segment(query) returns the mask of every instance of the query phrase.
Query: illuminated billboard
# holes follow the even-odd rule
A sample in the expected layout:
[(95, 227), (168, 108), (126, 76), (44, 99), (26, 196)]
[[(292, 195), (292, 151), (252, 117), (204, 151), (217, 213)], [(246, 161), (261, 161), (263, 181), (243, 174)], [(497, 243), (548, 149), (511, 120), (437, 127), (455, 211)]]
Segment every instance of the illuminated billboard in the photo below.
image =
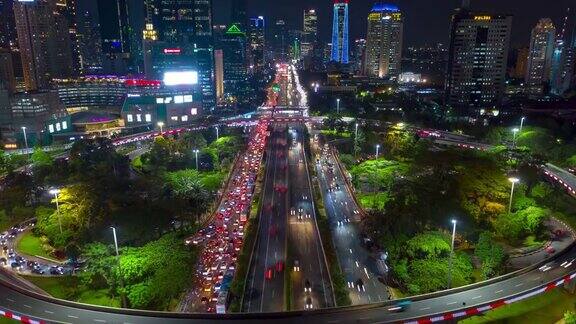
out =
[(187, 85), (193, 85), (198, 83), (198, 71), (173, 71), (171, 72), (165, 72), (164, 74), (163, 81), (166, 86)]

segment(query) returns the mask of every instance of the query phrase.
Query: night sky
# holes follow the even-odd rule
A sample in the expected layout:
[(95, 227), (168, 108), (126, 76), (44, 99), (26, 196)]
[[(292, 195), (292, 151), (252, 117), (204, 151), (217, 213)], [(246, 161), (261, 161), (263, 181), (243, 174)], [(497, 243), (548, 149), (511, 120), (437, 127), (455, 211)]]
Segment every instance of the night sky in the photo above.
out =
[[(439, 42), (447, 42), (450, 17), (453, 9), (459, 6), (462, 1), (456, 0), (400, 0), (395, 2), (405, 14), (404, 40), (407, 45), (414, 45), (433, 44)], [(527, 46), (530, 35), (530, 31), (540, 17), (551, 17), (557, 27), (561, 26), (566, 9), (570, 4), (576, 12), (576, 0), (550, 0), (546, 1), (524, 0), (471, 0), (473, 9), (492, 11), (499, 13), (508, 13), (514, 15), (512, 42), (514, 47)], [(302, 14), (304, 9), (313, 8), (317, 10), (319, 19), (320, 33), (322, 40), (329, 41), (333, 0), (247, 0), (248, 6), (248, 12), (250, 16), (264, 15), (269, 23), (279, 18), (285, 20), (291, 29), (302, 29)], [(366, 17), (375, 0), (350, 0), (350, 19), (351, 37), (356, 38), (364, 37), (366, 32)], [(215, 23), (227, 23), (230, 15), (230, 2), (235, 0), (214, 0), (214, 7)]]

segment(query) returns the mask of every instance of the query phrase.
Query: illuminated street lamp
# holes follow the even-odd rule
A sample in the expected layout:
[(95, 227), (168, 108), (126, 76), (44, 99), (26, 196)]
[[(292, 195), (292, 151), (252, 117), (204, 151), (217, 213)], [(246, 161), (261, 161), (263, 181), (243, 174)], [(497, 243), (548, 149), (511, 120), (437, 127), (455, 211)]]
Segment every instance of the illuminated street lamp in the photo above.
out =
[(28, 151), (28, 144), (26, 131), (26, 127), (24, 126), (21, 127), (23, 133), (25, 144), (26, 151)]
[(219, 127), (217, 126), (215, 126), (216, 134), (216, 140), (220, 139), (219, 138)]
[(340, 98), (337, 98), (336, 102), (337, 100), (337, 112), (339, 115), (340, 107)]
[(63, 230), (62, 232), (61, 215), (59, 209), (59, 203), (58, 196), (60, 192), (60, 189), (52, 189), (48, 192), (53, 195), (54, 194), (57, 211), (59, 226), (60, 234), (62, 234)]
[(160, 127), (160, 131), (162, 134), (163, 130), (164, 122), (160, 121), (156, 124)]
[[(116, 231), (115, 227), (111, 226), (110, 228), (112, 229), (114, 242), (115, 249), (117, 262), (119, 269), (117, 270), (120, 270), (120, 264), (119, 251), (117, 238)], [(121, 293), (122, 297), (122, 302), (124, 308), (127, 305), (125, 297), (125, 295), (123, 292)], [(120, 274), (119, 278), (120, 286), (122, 287), (122, 291), (123, 291), (123, 284), (122, 277)]]
[(525, 117), (521, 117), (521, 121), (519, 131), (521, 134), (524, 122), (524, 120), (527, 118)]
[(455, 240), (456, 228), (457, 221), (454, 219), (452, 219), (451, 222), (453, 225), (452, 233), (451, 246), (450, 258), (449, 259), (448, 284), (447, 288), (450, 289), (451, 285), (452, 269), (453, 258), (454, 250), (454, 244)]
[(358, 128), (359, 124), (357, 122), (355, 125), (355, 140), (358, 136)]
[(519, 182), (520, 181), (519, 179), (514, 177), (510, 177), (508, 180), (512, 183), (510, 195), (509, 205), (508, 212), (509, 213), (511, 212), (513, 197), (514, 190), (515, 184)]
[(192, 151), (195, 153), (196, 166), (196, 169), (199, 170), (198, 157), (199, 150), (196, 149)]
[(376, 147), (376, 159), (378, 159), (379, 154), (380, 144), (377, 144)]

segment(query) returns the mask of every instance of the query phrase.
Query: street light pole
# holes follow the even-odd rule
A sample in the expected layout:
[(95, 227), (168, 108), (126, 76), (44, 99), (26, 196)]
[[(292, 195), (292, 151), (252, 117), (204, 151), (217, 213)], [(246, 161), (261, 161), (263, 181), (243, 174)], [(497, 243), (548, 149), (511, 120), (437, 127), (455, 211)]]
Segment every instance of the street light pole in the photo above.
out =
[(217, 126), (215, 126), (216, 134), (216, 138), (218, 141), (219, 137), (219, 127)]
[(521, 134), (523, 126), (524, 122), (524, 121), (526, 117), (521, 117), (521, 121), (519, 131)]
[(192, 151), (195, 153), (196, 167), (197, 171), (199, 171), (198, 156), (199, 150), (196, 149)]
[(25, 143), (26, 153), (28, 150), (28, 144), (27, 139), (26, 128), (27, 127), (23, 126), (20, 128), (22, 129)]
[(53, 189), (49, 191), (53, 196), (54, 194), (57, 211), (59, 226), (60, 234), (62, 234), (63, 233), (61, 219), (61, 215), (59, 209), (59, 204), (58, 195), (60, 191), (59, 189)]
[(516, 183), (520, 181), (518, 180), (520, 179), (512, 177), (508, 179), (512, 184), (511, 188), (509, 204), (508, 213), (511, 213), (512, 204), (513, 198), (514, 188)]
[(376, 159), (378, 159), (380, 146), (378, 143), (376, 146)]
[(454, 219), (451, 221), (453, 225), (452, 233), (451, 246), (450, 258), (449, 259), (448, 284), (447, 288), (450, 289), (451, 285), (452, 275), (452, 268), (454, 249), (455, 237), (456, 231), (456, 227), (457, 221)]
[[(113, 232), (113, 236), (115, 248), (117, 262), (118, 268), (120, 271), (120, 264), (119, 251), (117, 239), (116, 231), (115, 227), (111, 226), (111, 228)], [(124, 289), (123, 283), (122, 276), (119, 271), (119, 282), (121, 287), (121, 293), (122, 306), (125, 307), (127, 305), (124, 292), (123, 291), (123, 287)]]
[(164, 124), (162, 121), (161, 121), (156, 124), (160, 127), (160, 131), (161, 133), (163, 132), (163, 128)]
[(339, 114), (340, 110), (340, 98), (337, 98), (337, 114)]

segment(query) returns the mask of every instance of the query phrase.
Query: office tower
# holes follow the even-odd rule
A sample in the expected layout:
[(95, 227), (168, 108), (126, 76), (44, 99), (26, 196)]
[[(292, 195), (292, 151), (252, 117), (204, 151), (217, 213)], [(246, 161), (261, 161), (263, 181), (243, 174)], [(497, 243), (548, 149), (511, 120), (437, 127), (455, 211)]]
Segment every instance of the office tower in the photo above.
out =
[(494, 14), (479, 12), (473, 12), (467, 8), (465, 0), (465, 6), (454, 13), (452, 17), (450, 32), (450, 41), (446, 79), (446, 103), (469, 115), (476, 114), (489, 109), (495, 109), (500, 105), (504, 90), (512, 20), (512, 15)]
[(263, 16), (256, 17), (250, 18), (248, 33), (249, 52), (247, 53), (249, 57), (249, 63), (251, 70), (256, 72), (261, 71), (264, 65), (264, 53), (266, 44), (265, 41), (265, 21)]
[(73, 66), (74, 75), (78, 75), (81, 71), (80, 50), (80, 46), (78, 37), (76, 0), (57, 0), (56, 7), (56, 24), (62, 24), (59, 28), (67, 30), (69, 39), (71, 53), (70, 54)]
[(314, 45), (317, 41), (318, 34), (317, 15), (314, 9), (305, 10), (303, 16), (303, 30), (301, 43), (301, 47), (302, 55), (306, 57), (312, 55)]
[(364, 65), (366, 48), (366, 40), (364, 39), (356, 39), (354, 42), (354, 46), (352, 51), (351, 52), (351, 60), (353, 63), (352, 69), (354, 73), (359, 74), (359, 73), (363, 73), (364, 69)]
[(224, 92), (227, 94), (237, 95), (246, 81), (246, 35), (235, 25), (232, 24), (220, 40), (220, 49), (222, 50), (223, 58), (223, 74)]
[(164, 42), (175, 44), (191, 43), (195, 25), (194, 14), (194, 0), (157, 0), (155, 9), (153, 22), (154, 26), (158, 31), (159, 39)]
[(246, 0), (232, 0), (231, 22), (235, 25), (241, 30), (245, 30), (248, 23), (247, 8)]
[(14, 93), (16, 88), (16, 82), (14, 73), (14, 69), (12, 55), (11, 51), (8, 49), (4, 49), (0, 48), (0, 90), (6, 90), (10, 94)]
[(194, 25), (193, 36), (194, 46), (194, 57), (196, 68), (198, 72), (200, 89), (202, 94), (202, 100), (203, 110), (206, 112), (212, 111), (216, 105), (214, 79), (214, 47), (212, 29), (212, 0), (194, 0)]
[(518, 79), (523, 79), (526, 77), (528, 57), (529, 53), (529, 48), (527, 47), (523, 47), (516, 50), (516, 61), (514, 69), (511, 76)]
[(368, 24), (366, 44), (365, 67), (365, 75), (376, 77), (395, 77), (399, 75), (401, 71), (401, 61), (403, 30), (403, 17), (401, 12), (397, 6), (390, 4), (379, 4), (374, 5), (368, 17)]
[(347, 64), (349, 60), (349, 50), (348, 35), (349, 33), (348, 0), (334, 0), (333, 17), (332, 38), (331, 61)]
[(288, 39), (290, 58), (292, 60), (300, 60), (302, 57), (301, 49), (301, 45), (302, 31), (300, 30), (289, 30), (288, 33)]
[(214, 50), (215, 72), (215, 81), (216, 95), (217, 101), (221, 101), (223, 99), (224, 91), (224, 71), (223, 54), (223, 50), (219, 49)]
[(14, 0), (0, 0), (0, 48), (10, 49), (14, 49), (18, 47), (17, 40), (17, 34), (15, 24), (15, 19), (14, 15), (13, 6)]
[(31, 2), (25, 2), (19, 1), (14, 3), (14, 10), (25, 83), (27, 90), (34, 90), (48, 87), (51, 78), (69, 78), (73, 73), (70, 41), (66, 24), (63, 24), (62, 18), (58, 15), (55, 0), (38, 0)]
[(550, 18), (542, 18), (532, 30), (530, 42), (530, 46), (527, 64), (527, 68), (525, 80), (530, 94), (543, 94), (543, 86), (549, 82), (551, 67), (555, 44), (555, 35), (556, 29)]
[(562, 95), (574, 85), (574, 73), (576, 62), (576, 14), (570, 12), (569, 8), (563, 22), (563, 27), (557, 37), (556, 44), (552, 60), (552, 64), (550, 86), (551, 93), (558, 95)]
[(78, 13), (77, 17), (78, 25), (78, 37), (81, 71), (86, 74), (98, 74), (102, 69), (102, 40), (100, 34), (100, 28), (98, 23), (89, 11), (83, 11)]
[(288, 56), (287, 56), (289, 44), (287, 28), (285, 21), (280, 19), (274, 23), (273, 30), (272, 43), (271, 45), (274, 56), (277, 60), (283, 61), (287, 61)]

